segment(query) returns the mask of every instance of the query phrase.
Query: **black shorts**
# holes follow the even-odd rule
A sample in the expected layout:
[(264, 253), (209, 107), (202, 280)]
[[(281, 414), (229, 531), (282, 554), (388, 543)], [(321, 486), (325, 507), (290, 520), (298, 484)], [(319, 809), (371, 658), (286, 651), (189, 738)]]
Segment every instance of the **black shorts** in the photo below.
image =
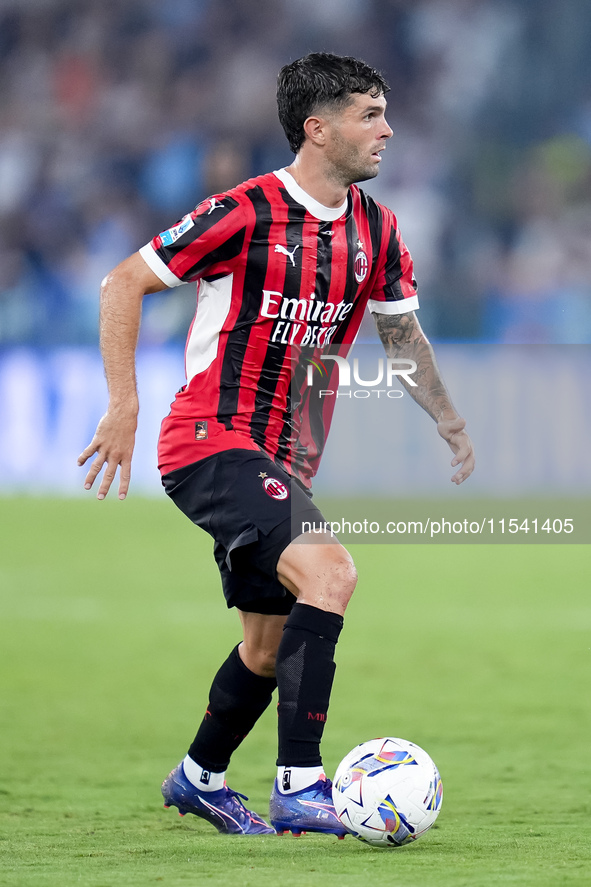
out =
[(264, 452), (232, 449), (214, 455), (164, 475), (162, 481), (166, 492), (179, 508), (195, 524), (208, 532), (214, 539), (214, 555), (220, 571), (223, 590), (228, 606), (251, 612), (280, 615), (289, 613), (296, 598), (277, 580), (277, 563), (283, 551), (302, 531), (302, 521), (324, 522), (324, 518), (311, 499), (311, 495), (296, 479), (292, 478)]

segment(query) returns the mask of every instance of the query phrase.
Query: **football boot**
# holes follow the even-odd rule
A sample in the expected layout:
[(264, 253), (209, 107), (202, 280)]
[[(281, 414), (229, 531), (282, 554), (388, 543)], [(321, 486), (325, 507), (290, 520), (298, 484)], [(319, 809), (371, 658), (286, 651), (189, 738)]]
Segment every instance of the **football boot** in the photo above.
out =
[(324, 776), (314, 784), (299, 791), (286, 794), (281, 792), (276, 779), (270, 801), (270, 821), (277, 833), (281, 835), (290, 830), (295, 837), (308, 832), (318, 832), (337, 835), (341, 840), (347, 834), (347, 830), (337, 816), (332, 798), (332, 782)]
[(177, 807), (181, 816), (191, 813), (210, 822), (220, 833), (244, 835), (274, 834), (274, 830), (259, 816), (246, 808), (240, 799), (249, 800), (246, 796), (232, 790), (225, 785), (220, 791), (202, 792), (187, 779), (181, 762), (168, 776), (164, 781), (161, 788), (165, 807)]

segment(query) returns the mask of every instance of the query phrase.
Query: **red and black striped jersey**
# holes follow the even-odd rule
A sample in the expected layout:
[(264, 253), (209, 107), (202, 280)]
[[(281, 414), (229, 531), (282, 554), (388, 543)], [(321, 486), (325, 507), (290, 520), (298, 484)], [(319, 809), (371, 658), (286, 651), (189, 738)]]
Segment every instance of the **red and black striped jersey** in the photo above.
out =
[(309, 361), (328, 352), (345, 356), (353, 343), (367, 304), (373, 312), (396, 314), (416, 310), (418, 303), (411, 257), (400, 236), (394, 214), (353, 185), (341, 207), (326, 208), (301, 189), (290, 174), (283, 169), (250, 180), (225, 193), (212, 196), (140, 250), (145, 261), (168, 287), (195, 280), (198, 284), (197, 309), (186, 344), (186, 386), (178, 393), (168, 416), (164, 419), (159, 444), (159, 467), (163, 474), (228, 448), (262, 449), (308, 485), (317, 469), (332, 416), (334, 399), (309, 398), (306, 384)]

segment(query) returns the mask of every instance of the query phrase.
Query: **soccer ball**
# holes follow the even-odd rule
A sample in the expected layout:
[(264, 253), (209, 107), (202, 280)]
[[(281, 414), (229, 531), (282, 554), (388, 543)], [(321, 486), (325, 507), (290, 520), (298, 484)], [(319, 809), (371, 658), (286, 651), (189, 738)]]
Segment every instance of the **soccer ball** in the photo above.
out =
[(342, 823), (352, 835), (362, 841), (378, 847), (398, 847), (416, 840), (433, 825), (441, 809), (443, 791), (440, 775), (434, 763), (426, 752), (414, 743), (403, 739), (386, 737), (372, 740), (358, 745), (342, 761), (336, 771), (332, 791), (335, 809)]

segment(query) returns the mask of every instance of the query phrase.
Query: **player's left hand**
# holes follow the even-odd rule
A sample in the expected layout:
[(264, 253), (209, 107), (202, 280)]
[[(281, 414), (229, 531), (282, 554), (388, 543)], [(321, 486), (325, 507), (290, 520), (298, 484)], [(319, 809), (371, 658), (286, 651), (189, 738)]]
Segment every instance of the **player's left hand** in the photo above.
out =
[(451, 479), (457, 486), (470, 476), (475, 466), (475, 460), (472, 441), (465, 430), (466, 422), (463, 418), (457, 417), (453, 419), (440, 420), (437, 424), (438, 433), (448, 444), (454, 454), (454, 458), (451, 463), (452, 467), (460, 466), (460, 468)]

